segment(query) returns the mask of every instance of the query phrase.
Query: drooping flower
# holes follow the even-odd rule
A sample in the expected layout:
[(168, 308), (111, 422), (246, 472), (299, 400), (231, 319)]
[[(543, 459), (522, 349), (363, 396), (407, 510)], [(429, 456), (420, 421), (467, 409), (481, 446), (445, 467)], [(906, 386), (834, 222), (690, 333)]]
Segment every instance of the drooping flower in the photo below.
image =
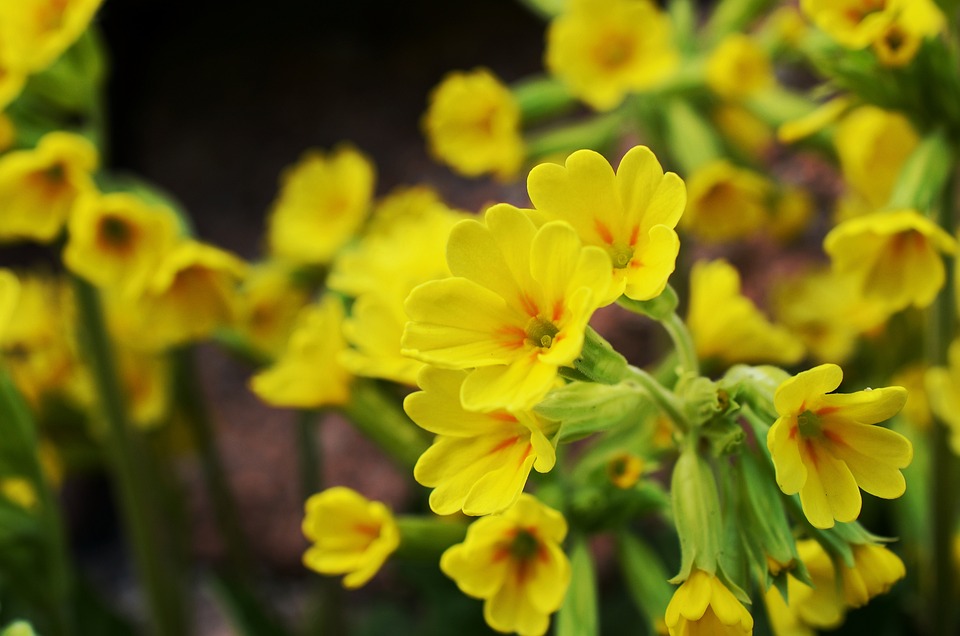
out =
[(905, 576), (906, 570), (902, 560), (894, 553), (882, 545), (868, 543), (852, 546), (854, 561), (853, 568), (841, 565), (840, 569), (844, 601), (849, 607), (858, 608), (867, 604), (872, 598), (888, 592), (894, 584)]
[(91, 175), (98, 162), (96, 149), (89, 141), (78, 135), (56, 131), (43, 136), (34, 149), (12, 151), (0, 157), (0, 209), (4, 210), (0, 218), (0, 242), (27, 239), (46, 243), (55, 239), (63, 227), (78, 197), (82, 194), (94, 191), (95, 187)]
[(683, 182), (675, 173), (664, 173), (654, 154), (645, 146), (636, 146), (625, 154), (615, 174), (609, 163), (598, 153), (588, 150), (580, 150), (570, 155), (563, 166), (551, 163), (540, 164), (531, 170), (527, 185), (531, 200), (536, 209), (533, 216), (539, 220), (562, 220), (573, 226), (584, 243), (602, 248), (609, 255), (614, 286), (623, 287), (628, 298), (647, 300), (660, 295), (674, 269), (680, 242), (674, 229), (684, 210), (686, 194)]
[(476, 412), (467, 411), (460, 405), (460, 391), (467, 372), (426, 367), (420, 374), (419, 383), (422, 390), (408, 396), (404, 402), (404, 410), (417, 425), (437, 435), (433, 445), (421, 456), (414, 469), (414, 476), (420, 484), (434, 489), (430, 497), (430, 507), (438, 514), (451, 514), (460, 510), (469, 515), (484, 515), (500, 512), (514, 504), (522, 491), (532, 467), (542, 474), (552, 469), (556, 460), (556, 451), (550, 439), (556, 428), (529, 411), (512, 413), (508, 411)]
[(552, 21), (547, 32), (546, 65), (552, 74), (561, 79), (575, 95), (598, 110), (609, 110), (619, 105), (628, 93), (653, 87), (675, 70), (679, 58), (672, 37), (672, 27), (669, 17), (648, 0), (570, 0), (563, 12)]
[(268, 217), (267, 237), (270, 253), (277, 258), (303, 264), (326, 264), (332, 259), (338, 249), (350, 239), (366, 218), (373, 195), (375, 170), (369, 159), (349, 145), (341, 145), (328, 155), (315, 151), (306, 152), (297, 164), (286, 169), (281, 176), (281, 189)]
[(747, 636), (752, 634), (754, 621), (749, 612), (717, 576), (695, 568), (676, 591), (666, 609), (665, 622), (671, 636), (692, 636), (700, 634), (708, 634), (716, 636)]
[(431, 154), (440, 161), (449, 165), (462, 175), (475, 177), (489, 172), (504, 180), (515, 176), (526, 156), (520, 129), (520, 109), (509, 88), (487, 69), (479, 68), (469, 72), (451, 72), (431, 93), (429, 106), (422, 122)]
[(849, 219), (834, 228), (824, 239), (824, 247), (837, 274), (848, 274), (856, 278), (860, 294), (867, 299), (884, 305), (892, 312), (912, 305), (919, 308), (929, 306), (945, 282), (945, 269), (940, 252), (952, 254), (957, 250), (957, 241), (935, 223), (914, 210), (897, 210), (874, 213)]
[(550, 614), (558, 610), (563, 602), (571, 576), (569, 561), (560, 546), (567, 533), (567, 523), (560, 513), (544, 505), (531, 496), (523, 494), (514, 505), (502, 514), (483, 517), (470, 525), (464, 542), (445, 550), (440, 562), (441, 570), (455, 581), (460, 589), (467, 595), (484, 600), (484, 618), (489, 626), (500, 632), (515, 632), (523, 636), (540, 636), (548, 630)]
[(688, 204), (686, 212), (680, 220), (680, 228), (704, 242), (724, 242), (740, 239), (759, 231), (766, 224), (768, 203), (774, 194), (775, 188), (772, 182), (758, 173), (736, 166), (723, 158), (705, 164), (694, 171), (687, 180), (688, 194)]
[(452, 278), (423, 283), (412, 291), (405, 305), (410, 320), (403, 333), (402, 352), (429, 364), (446, 368), (473, 369), (465, 380), (461, 392), (462, 405), (469, 410), (486, 411), (502, 408), (514, 411), (529, 410), (539, 402), (558, 380), (558, 367), (572, 364), (581, 353), (586, 326), (594, 310), (614, 300), (610, 292), (609, 255), (596, 246), (584, 246), (571, 225), (558, 221), (548, 223), (538, 229), (522, 211), (504, 204), (489, 208), (483, 222), (463, 220), (451, 231), (447, 252)]
[(707, 61), (706, 80), (708, 87), (722, 98), (729, 100), (741, 100), (760, 90), (772, 86), (775, 82), (772, 65), (768, 54), (750, 37), (741, 33), (736, 33), (727, 36), (710, 55)]
[(914, 451), (908, 439), (895, 432), (875, 425), (898, 413), (906, 401), (906, 390), (896, 386), (844, 394), (828, 393), (839, 387), (843, 371), (835, 364), (824, 364), (790, 378), (776, 390), (774, 402), (779, 417), (768, 432), (767, 443), (775, 466), (777, 483), (785, 494), (791, 495), (799, 492), (803, 511), (810, 523), (818, 528), (831, 528), (836, 521), (847, 522), (855, 520), (859, 515), (861, 507), (860, 489), (878, 497), (890, 499), (900, 497), (905, 490), (905, 481), (900, 471), (910, 463)]
[(749, 298), (741, 294), (739, 274), (735, 268), (723, 259), (709, 262), (702, 261), (695, 263), (691, 271), (689, 308), (686, 320), (691, 332), (698, 356), (702, 359), (716, 358), (730, 364), (741, 362), (769, 362), (790, 363), (798, 361), (805, 351), (799, 340), (783, 327), (771, 323), (760, 311)]
[(305, 504), (306, 514), (302, 526), (303, 533), (312, 544), (303, 555), (303, 562), (308, 568), (325, 575), (345, 575), (342, 582), (345, 588), (354, 589), (361, 587), (373, 577), (400, 544), (399, 530), (391, 512), (383, 503), (369, 500), (347, 487), (333, 487), (310, 497)]

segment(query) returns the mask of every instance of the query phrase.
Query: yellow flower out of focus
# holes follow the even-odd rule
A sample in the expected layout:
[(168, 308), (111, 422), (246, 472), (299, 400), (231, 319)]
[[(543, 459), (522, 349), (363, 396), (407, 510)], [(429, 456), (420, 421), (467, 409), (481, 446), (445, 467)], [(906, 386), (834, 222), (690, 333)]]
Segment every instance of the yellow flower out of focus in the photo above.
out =
[(727, 587), (716, 576), (699, 569), (694, 569), (689, 576), (675, 592), (666, 609), (665, 622), (671, 636), (694, 636), (700, 634), (708, 634), (712, 636), (748, 636), (752, 633), (754, 621), (749, 612)]
[(552, 469), (556, 460), (556, 451), (549, 437), (555, 432), (532, 412), (526, 411), (514, 413), (502, 410), (481, 413), (464, 410), (460, 404), (460, 390), (467, 372), (426, 367), (421, 373), (419, 381), (422, 391), (411, 394), (404, 400), (404, 410), (417, 425), (437, 435), (435, 442), (420, 458), (414, 469), (414, 476), (421, 485), (433, 488), (429, 504), (436, 514), (448, 515), (461, 510), (467, 515), (484, 515), (499, 512), (514, 504), (522, 491), (532, 467), (542, 474)]
[(74, 272), (99, 287), (115, 288), (132, 297), (141, 292), (163, 258), (173, 248), (177, 233), (177, 221), (172, 211), (164, 207), (152, 207), (133, 195), (122, 193), (114, 193), (105, 195), (91, 194), (79, 198), (68, 223), (69, 238), (63, 253), (64, 264)]
[(960, 456), (960, 340), (954, 340), (950, 345), (948, 352), (948, 359), (949, 363), (947, 367), (935, 367), (927, 371), (925, 381), (931, 409), (935, 415), (945, 423), (950, 431), (950, 444), (954, 453)]
[(305, 307), (301, 312), (283, 354), (273, 365), (255, 375), (250, 382), (252, 391), (265, 402), (274, 406), (298, 408), (314, 408), (322, 406), (345, 404), (349, 400), (352, 377), (339, 362), (339, 354), (346, 348), (341, 329), (345, 311), (341, 302), (335, 295), (328, 295), (320, 303)]
[(618, 488), (623, 489), (629, 489), (636, 485), (643, 473), (645, 466), (643, 459), (641, 457), (628, 453), (619, 453), (608, 460), (606, 467), (606, 473), (612, 484)]
[(64, 226), (78, 196), (95, 190), (91, 174), (98, 162), (97, 152), (93, 144), (81, 136), (62, 132), (50, 132), (41, 139), (35, 149), (12, 151), (0, 157), (0, 209), (4, 210), (0, 218), (0, 242), (26, 239), (42, 242), (50, 242), (56, 238)]
[(540, 164), (531, 170), (527, 183), (530, 198), (536, 209), (534, 219), (543, 221), (562, 220), (573, 226), (584, 243), (604, 248), (610, 259), (613, 286), (635, 300), (648, 300), (661, 294), (674, 270), (680, 242), (674, 229), (684, 210), (686, 195), (683, 181), (674, 173), (664, 173), (654, 154), (645, 146), (636, 146), (625, 154), (616, 173), (602, 156), (590, 150), (579, 150), (570, 155), (563, 166), (551, 163)]
[(517, 175), (525, 156), (523, 141), (520, 131), (520, 109), (508, 87), (489, 71), (481, 68), (470, 72), (454, 72), (447, 75), (431, 94), (429, 106), (422, 122), (431, 155), (463, 175), (474, 177), (490, 172), (501, 179), (507, 179)]
[(940, 9), (933, 0), (909, 0), (900, 4), (902, 5), (893, 20), (873, 43), (873, 49), (880, 63), (888, 67), (904, 67), (916, 56), (924, 38), (934, 36), (943, 31), (946, 25), (946, 18)]
[(743, 99), (760, 90), (775, 85), (772, 63), (765, 51), (747, 35), (736, 33), (726, 37), (710, 55), (707, 62), (706, 81), (709, 88), (722, 98), (729, 100), (738, 100)]
[(0, 5), (0, 59), (13, 68), (25, 72), (33, 73), (44, 69), (65, 51), (86, 29), (103, 0), (17, 0), (13, 2), (5, 2)]
[(711, 118), (716, 127), (733, 146), (750, 157), (759, 159), (771, 146), (774, 139), (774, 133), (769, 125), (744, 107), (734, 103), (725, 102), (717, 106), (711, 113)]
[(312, 544), (303, 555), (303, 562), (309, 568), (323, 575), (345, 575), (342, 582), (346, 589), (355, 589), (361, 587), (373, 577), (399, 545), (400, 537), (396, 522), (388, 508), (382, 503), (368, 500), (358, 493), (346, 487), (333, 487), (310, 497), (305, 504), (306, 514), (302, 526), (303, 533)]
[(900, 497), (905, 492), (905, 481), (900, 471), (912, 461), (913, 451), (910, 441), (896, 432), (874, 425), (896, 415), (906, 402), (906, 390), (901, 387), (889, 387), (846, 394), (827, 394), (839, 387), (843, 372), (837, 365), (825, 364), (799, 374), (781, 384), (775, 394), (775, 406), (779, 417), (768, 432), (767, 443), (775, 466), (777, 483), (786, 495), (799, 493), (803, 511), (810, 523), (818, 528), (832, 528), (835, 521), (850, 522), (858, 518), (861, 508), (860, 489), (878, 497), (889, 499)]
[(25, 510), (32, 510), (36, 508), (39, 502), (38, 496), (36, 490), (33, 485), (28, 479), (21, 477), (5, 477), (0, 479), (0, 496), (6, 499), (10, 502)]
[(861, 49), (867, 47), (878, 38), (900, 9), (900, 8), (914, 0), (818, 0), (800, 0), (800, 6), (805, 15), (839, 44), (851, 49)]
[(758, 173), (736, 166), (723, 158), (703, 165), (687, 178), (688, 204), (686, 212), (680, 220), (680, 228), (703, 241), (712, 243), (736, 240), (758, 232), (766, 223), (769, 205), (775, 192), (773, 183)]
[(740, 362), (796, 363), (803, 355), (804, 348), (797, 338), (784, 328), (770, 323), (749, 298), (741, 295), (739, 274), (733, 266), (722, 260), (695, 263), (691, 271), (690, 303), (686, 321), (690, 329), (698, 356), (702, 359), (717, 358), (729, 364)]
[(426, 363), (446, 368), (473, 369), (464, 382), (461, 392), (462, 405), (468, 410), (489, 411), (501, 408), (516, 412), (533, 408), (558, 381), (558, 367), (571, 365), (581, 352), (587, 323), (596, 309), (612, 302), (609, 256), (596, 246), (583, 246), (575, 230), (567, 223), (555, 221), (538, 228), (522, 211), (502, 203), (487, 210), (484, 221), (463, 220), (453, 227), (446, 252), (453, 277), (422, 284), (412, 291), (405, 304), (409, 319), (403, 335), (402, 352)]
[(544, 505), (531, 496), (523, 494), (515, 505), (502, 514), (484, 517), (470, 525), (464, 542), (446, 550), (440, 560), (441, 570), (456, 582), (461, 591), (470, 596), (484, 600), (484, 617), (490, 628), (503, 633), (517, 632), (521, 636), (540, 636), (548, 630), (549, 615), (560, 608), (570, 582), (571, 570), (569, 561), (559, 546), (567, 534), (567, 523), (560, 513)]
[(897, 210), (872, 213), (847, 220), (833, 229), (824, 239), (824, 249), (830, 257), (835, 271), (839, 274), (849, 274), (857, 279), (859, 291), (865, 299), (881, 303), (894, 312), (911, 305), (920, 308), (930, 305), (945, 282), (945, 269), (941, 253), (954, 254), (957, 248), (957, 241), (935, 223), (914, 210)]
[(307, 288), (297, 283), (294, 270), (284, 262), (266, 261), (250, 268), (239, 289), (236, 299), (236, 328), (257, 352), (268, 357), (276, 357), (280, 355), (289, 337), (298, 313), (310, 301)]
[(16, 309), (18, 301), (20, 288), (19, 282), (16, 276), (8, 270), (4, 269), (0, 269), (0, 342), (2, 342), (5, 330)]
[(670, 75), (677, 66), (679, 58), (672, 39), (672, 26), (669, 17), (648, 0), (570, 0), (563, 13), (554, 19), (548, 28), (545, 61), (550, 72), (564, 82), (573, 94), (598, 110), (609, 110), (619, 105), (628, 93), (653, 87)]
[(270, 254), (280, 259), (302, 264), (326, 264), (332, 259), (338, 249), (350, 240), (366, 218), (372, 200), (375, 177), (375, 168), (368, 158), (349, 145), (341, 145), (328, 155), (315, 151), (309, 151), (302, 156), (299, 162), (282, 173), (280, 193), (274, 202), (267, 223), (267, 238)]

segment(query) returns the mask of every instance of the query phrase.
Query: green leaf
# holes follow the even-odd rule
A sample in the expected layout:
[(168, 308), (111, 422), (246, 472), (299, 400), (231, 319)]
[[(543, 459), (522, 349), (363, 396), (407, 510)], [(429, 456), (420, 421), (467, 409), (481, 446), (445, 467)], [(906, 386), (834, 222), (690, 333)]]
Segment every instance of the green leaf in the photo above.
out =
[(636, 537), (624, 532), (617, 536), (619, 563), (632, 599), (640, 611), (646, 618), (651, 628), (651, 633), (658, 633), (657, 626), (662, 620), (674, 590), (668, 581), (669, 575), (662, 561), (648, 545)]
[(557, 619), (556, 630), (557, 636), (591, 636), (599, 633), (596, 580), (592, 559), (584, 536), (577, 536), (573, 540), (570, 556), (572, 574), (571, 583)]

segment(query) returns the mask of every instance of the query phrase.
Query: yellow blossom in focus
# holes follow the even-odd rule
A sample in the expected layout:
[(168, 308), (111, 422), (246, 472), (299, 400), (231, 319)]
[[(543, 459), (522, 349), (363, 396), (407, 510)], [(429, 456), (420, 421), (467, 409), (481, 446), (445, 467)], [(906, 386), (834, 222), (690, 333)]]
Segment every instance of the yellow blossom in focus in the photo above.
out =
[(57, 237), (64, 225), (78, 196), (95, 190), (91, 174), (98, 162), (96, 148), (82, 136), (57, 131), (45, 134), (34, 149), (12, 151), (0, 157), (0, 209), (4, 210), (0, 218), (0, 242), (27, 239), (48, 243)]
[(774, 184), (765, 177), (749, 169), (738, 167), (723, 158), (710, 162), (698, 168), (687, 178), (688, 200), (687, 210), (680, 221), (680, 228), (704, 242), (724, 242), (740, 239), (757, 232), (765, 226), (768, 214), (768, 207), (774, 193)]
[(525, 151), (520, 130), (520, 109), (509, 88), (488, 70), (479, 68), (469, 72), (453, 72), (447, 75), (431, 94), (429, 106), (423, 120), (423, 127), (427, 137), (429, 150), (434, 157), (464, 175), (475, 177), (489, 172), (504, 180), (516, 175), (525, 157)]
[(832, 528), (835, 521), (850, 522), (859, 516), (861, 505), (860, 489), (878, 497), (889, 499), (900, 497), (905, 490), (905, 482), (900, 470), (909, 465), (913, 455), (911, 442), (898, 433), (875, 425), (897, 414), (907, 400), (906, 390), (896, 386), (844, 394), (827, 394), (840, 386), (843, 371), (835, 364), (824, 364), (790, 378), (778, 387), (774, 401), (779, 417), (769, 431), (766, 441), (776, 470), (777, 483), (787, 496), (799, 492), (803, 512), (812, 525), (818, 528)]
[(674, 269), (680, 242), (674, 229), (684, 210), (686, 193), (683, 181), (674, 173), (664, 173), (654, 154), (646, 146), (636, 146), (624, 155), (615, 174), (609, 163), (598, 153), (588, 150), (579, 150), (570, 155), (563, 166), (551, 163), (540, 164), (531, 170), (527, 184), (530, 198), (536, 209), (532, 216), (539, 221), (562, 220), (573, 226), (584, 243), (602, 248), (609, 256), (613, 286), (634, 300), (647, 300), (660, 295)]
[(162, 206), (151, 206), (137, 197), (126, 193), (96, 194), (92, 193), (79, 198), (68, 223), (68, 241), (64, 249), (63, 258), (65, 265), (75, 273), (97, 286), (117, 289), (122, 293), (132, 297), (141, 292), (161, 261), (173, 247), (178, 233), (177, 219), (172, 211)]
[(339, 355), (346, 345), (341, 332), (344, 310), (341, 302), (336, 296), (328, 295), (320, 303), (307, 306), (301, 311), (285, 351), (273, 365), (257, 373), (250, 381), (250, 388), (265, 402), (274, 406), (298, 408), (313, 408), (330, 405), (343, 405), (349, 400), (352, 377), (339, 362)]
[(824, 248), (831, 259), (834, 270), (839, 274), (848, 274), (856, 278), (860, 294), (868, 300), (883, 304), (892, 312), (912, 305), (919, 308), (929, 306), (945, 282), (945, 270), (941, 253), (952, 254), (956, 252), (958, 242), (937, 224), (914, 210), (897, 210), (873, 213), (848, 220), (835, 227), (824, 239)]
[(280, 259), (303, 264), (324, 264), (330, 261), (338, 249), (348, 241), (360, 227), (368, 213), (373, 194), (375, 175), (375, 168), (368, 158), (349, 145), (341, 145), (328, 155), (315, 151), (306, 152), (295, 166), (287, 168), (281, 175), (281, 189), (268, 217), (267, 238), (270, 254)]
[(44, 69), (63, 53), (85, 30), (101, 4), (103, 0), (18, 0), (0, 4), (0, 57), (11, 67), (23, 72), (33, 73)]
[(950, 432), (950, 444), (954, 453), (960, 456), (960, 340), (954, 340), (950, 345), (948, 352), (948, 366), (930, 368), (926, 374), (925, 383), (928, 394), (930, 407), (934, 414), (947, 425)]
[(867, 105), (858, 107), (847, 114), (838, 123), (834, 140), (843, 175), (847, 183), (875, 209), (886, 205), (904, 162), (919, 144), (919, 138), (909, 120), (902, 114)]
[(445, 550), (440, 561), (440, 568), (466, 595), (484, 600), (484, 617), (490, 628), (503, 633), (515, 632), (521, 636), (541, 636), (549, 628), (549, 615), (560, 608), (570, 582), (571, 570), (569, 562), (560, 545), (567, 533), (567, 523), (560, 513), (544, 505), (531, 496), (524, 493), (513, 506), (501, 514), (484, 517), (472, 523), (463, 542)]
[(461, 510), (467, 515), (484, 515), (500, 512), (514, 504), (522, 491), (532, 467), (542, 473), (550, 471), (556, 462), (555, 448), (550, 439), (557, 429), (530, 411), (511, 412), (503, 410), (487, 412), (468, 412), (460, 405), (460, 390), (467, 372), (426, 367), (420, 374), (419, 383), (422, 390), (406, 397), (403, 408), (417, 425), (437, 435), (433, 445), (421, 456), (414, 469), (414, 476), (420, 484), (434, 489), (430, 497), (430, 508), (439, 515), (451, 514)]
[(654, 87), (673, 72), (680, 59), (673, 42), (671, 19), (648, 0), (569, 0), (563, 12), (552, 21), (548, 29), (545, 62), (550, 72), (564, 82), (573, 94), (598, 110), (609, 110), (619, 105), (628, 93)]
[(267, 261), (251, 267), (242, 282), (236, 297), (236, 328), (255, 350), (270, 357), (276, 357), (280, 355), (289, 337), (298, 313), (309, 301), (309, 295), (306, 287), (297, 283), (294, 272), (285, 262)]
[(346, 487), (333, 487), (310, 497), (305, 504), (306, 514), (302, 524), (302, 532), (312, 544), (303, 555), (303, 562), (306, 567), (325, 575), (335, 575), (344, 574), (343, 586), (348, 589), (360, 588), (371, 579), (400, 544), (399, 530), (391, 512), (383, 503), (368, 500), (358, 493)]
[(694, 569), (673, 595), (666, 609), (665, 622), (671, 636), (693, 636), (701, 634), (709, 634), (713, 636), (749, 636), (753, 631), (754, 622), (750, 613), (718, 577), (699, 569)]
[(469, 410), (486, 411), (502, 408), (514, 411), (528, 410), (535, 406), (558, 381), (558, 367), (571, 365), (581, 352), (586, 326), (594, 310), (614, 300), (610, 290), (610, 261), (606, 252), (595, 246), (584, 246), (571, 225), (557, 220), (537, 228), (522, 211), (502, 203), (487, 210), (484, 221), (462, 220), (452, 229), (447, 249), (448, 263), (453, 277), (421, 284), (412, 291), (405, 304), (409, 319), (402, 338), (402, 352), (426, 363), (446, 368), (473, 369), (464, 382), (461, 392), (462, 405)]
[(851, 49), (863, 49), (880, 37), (886, 27), (894, 18), (902, 6), (913, 0), (801, 0), (800, 6), (805, 15), (839, 44)]
[(0, 268), (0, 342), (2, 342), (7, 325), (14, 314), (18, 302), (20, 289), (18, 278), (11, 271)]
[(748, 110), (739, 105), (731, 103), (722, 103), (711, 112), (713, 122), (726, 139), (730, 141), (740, 151), (753, 158), (760, 158), (772, 145), (774, 138), (773, 132), (769, 125)]
[(733, 266), (723, 260), (695, 263), (691, 271), (689, 308), (686, 321), (690, 329), (698, 356), (702, 359), (717, 358), (728, 364), (757, 362), (790, 363), (798, 361), (803, 356), (803, 345), (783, 327), (772, 324), (767, 320), (750, 299), (741, 294), (739, 274)]
[(743, 33), (735, 33), (727, 36), (707, 58), (706, 81), (709, 88), (723, 99), (732, 100), (741, 100), (760, 90), (773, 86), (775, 82), (772, 65), (768, 55), (753, 39)]

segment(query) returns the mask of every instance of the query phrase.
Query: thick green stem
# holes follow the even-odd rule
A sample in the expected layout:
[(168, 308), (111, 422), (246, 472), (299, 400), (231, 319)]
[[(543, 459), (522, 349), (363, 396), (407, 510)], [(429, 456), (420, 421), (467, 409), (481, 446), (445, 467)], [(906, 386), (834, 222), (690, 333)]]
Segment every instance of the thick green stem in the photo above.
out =
[(350, 402), (343, 407), (344, 414), (361, 432), (375, 443), (405, 469), (412, 469), (429, 444), (427, 436), (411, 422), (400, 407), (397, 399), (391, 399), (382, 393), (375, 382), (357, 380), (352, 389)]
[(691, 333), (683, 321), (677, 314), (673, 313), (661, 321), (661, 323), (670, 336), (678, 355), (680, 365), (683, 371), (695, 375), (699, 375), (699, 363)]
[(73, 281), (80, 322), (81, 336), (91, 368), (103, 415), (108, 425), (106, 444), (111, 466), (119, 490), (123, 515), (136, 566), (150, 609), (152, 632), (161, 636), (190, 633), (189, 624), (180, 592), (182, 588), (170, 561), (160, 551), (162, 544), (160, 531), (164, 526), (155, 509), (151, 483), (143, 470), (141, 441), (132, 433), (127, 421), (121, 389), (97, 291), (86, 282), (75, 277)]
[(662, 412), (669, 417), (680, 431), (689, 432), (691, 428), (690, 424), (683, 412), (683, 408), (678, 398), (651, 375), (642, 369), (631, 365), (629, 369), (628, 379), (634, 382), (646, 391)]

